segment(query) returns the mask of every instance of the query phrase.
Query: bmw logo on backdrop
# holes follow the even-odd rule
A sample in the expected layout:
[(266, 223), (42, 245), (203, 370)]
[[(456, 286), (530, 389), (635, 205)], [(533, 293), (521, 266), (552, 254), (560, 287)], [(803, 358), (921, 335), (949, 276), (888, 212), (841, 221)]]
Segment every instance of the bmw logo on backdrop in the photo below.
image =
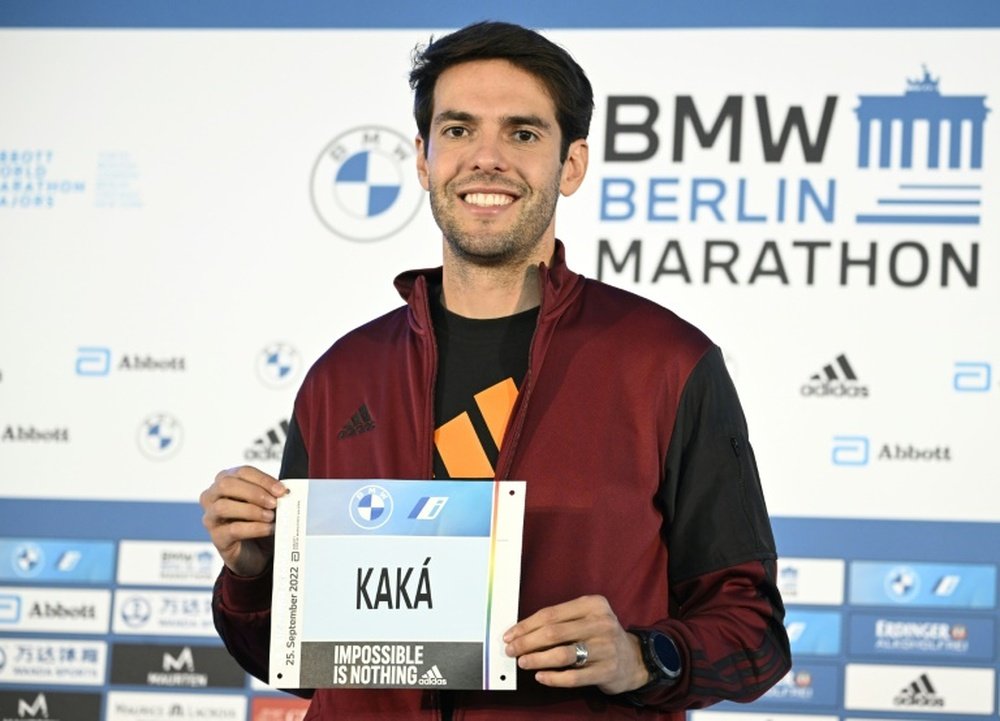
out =
[(312, 203), (319, 218), (331, 231), (349, 240), (365, 242), (383, 239), (399, 231), (412, 220), (421, 204), (424, 194), (415, 171), (416, 150), (413, 139), (385, 127), (367, 126), (345, 131), (326, 146), (313, 167), (311, 182)]
[(145, 456), (153, 460), (162, 460), (173, 456), (180, 448), (183, 438), (183, 429), (179, 421), (171, 415), (164, 413), (155, 413), (146, 417), (140, 424), (137, 430), (137, 441), (140, 449)]

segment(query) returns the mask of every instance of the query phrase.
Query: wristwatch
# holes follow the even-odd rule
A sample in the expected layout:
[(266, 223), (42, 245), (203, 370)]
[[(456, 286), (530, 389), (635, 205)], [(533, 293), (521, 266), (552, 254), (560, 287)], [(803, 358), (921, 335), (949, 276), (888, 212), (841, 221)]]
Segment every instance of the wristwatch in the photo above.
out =
[(643, 661), (650, 675), (650, 682), (634, 691), (642, 691), (655, 686), (666, 686), (675, 683), (680, 677), (683, 665), (680, 653), (673, 639), (668, 635), (656, 629), (640, 629), (632, 628), (628, 631), (638, 637)]

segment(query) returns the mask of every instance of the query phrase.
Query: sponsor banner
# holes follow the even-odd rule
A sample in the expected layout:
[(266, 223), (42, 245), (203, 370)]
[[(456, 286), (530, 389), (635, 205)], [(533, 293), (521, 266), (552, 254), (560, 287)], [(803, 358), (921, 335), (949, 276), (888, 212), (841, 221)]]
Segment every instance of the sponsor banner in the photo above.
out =
[(688, 713), (690, 721), (839, 721), (838, 716), (822, 715), (800, 714), (768, 713), (725, 712), (715, 711), (692, 711)]
[(119, 691), (109, 691), (107, 697), (107, 709), (105, 721), (157, 721), (168, 718), (172, 721), (180, 721), (210, 719), (214, 721), (242, 721), (246, 718), (247, 698), (242, 695), (123, 692)]
[(102, 721), (101, 710), (101, 695), (97, 693), (80, 693), (17, 691), (0, 691), (0, 721), (21, 721), (32, 719), (48, 721)]
[(996, 608), (996, 567), (991, 565), (912, 563), (855, 561), (850, 564), (850, 603), (857, 605), (906, 605), (914, 607), (935, 607), (989, 609)]
[(845, 562), (841, 559), (801, 558), (778, 558), (778, 584), (785, 604), (820, 605), (841, 605), (844, 601)]
[(241, 688), (245, 686), (246, 674), (222, 646), (173, 646), (142, 644), (117, 644), (113, 646), (111, 682), (117, 684), (191, 688)]
[(851, 654), (857, 656), (887, 656), (892, 655), (934, 657), (973, 661), (992, 661), (995, 655), (995, 621), (991, 618), (948, 618), (920, 616), (903, 616), (887, 614), (855, 614), (850, 618), (849, 649)]
[(114, 545), (108, 541), (49, 540), (32, 539), (0, 539), (0, 581), (23, 581), (53, 583), (107, 583), (111, 581), (114, 562)]
[(786, 612), (785, 625), (791, 645), (793, 657), (803, 654), (818, 655), (836, 655), (840, 653), (842, 620), (840, 612), (830, 611), (806, 611), (793, 609)]
[(303, 721), (311, 701), (305, 699), (254, 697), (251, 702), (250, 721)]
[(116, 590), (115, 595), (115, 607), (112, 627), (114, 634), (131, 635), (167, 635), (216, 637), (211, 608), (211, 592), (150, 591), (144, 590)]
[(107, 647), (106, 642), (62, 639), (0, 639), (0, 684), (18, 684), (101, 685), (105, 684)]
[(301, 644), (302, 659), (298, 686), (304, 688), (343, 687), (367, 687), (382, 688), (405, 687), (428, 687), (477, 688), (483, 684), (483, 644), (471, 642), (382, 643), (370, 642), (343, 643), (327, 642), (305, 642)]
[(169, 586), (212, 586), (221, 569), (223, 563), (210, 542), (122, 540), (119, 545), (117, 580), (119, 585)]
[(0, 632), (15, 631), (64, 633), (105, 634), (108, 630), (112, 594), (107, 590), (85, 590), (54, 588), (8, 587), (0, 587)]
[(767, 703), (805, 707), (837, 707), (840, 702), (840, 666), (826, 664), (800, 664), (796, 663), (791, 671), (786, 675), (761, 698)]
[(845, 708), (855, 710), (892, 711), (907, 713), (928, 713), (949, 716), (953, 714), (993, 714), (995, 709), (994, 699), (996, 676), (996, 669), (988, 668), (847, 664), (845, 671)]

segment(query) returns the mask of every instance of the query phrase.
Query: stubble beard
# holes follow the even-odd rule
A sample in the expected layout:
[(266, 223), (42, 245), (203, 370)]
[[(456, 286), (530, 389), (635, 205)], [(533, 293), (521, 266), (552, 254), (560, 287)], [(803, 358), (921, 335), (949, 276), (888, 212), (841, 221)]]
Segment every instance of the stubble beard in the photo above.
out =
[(519, 265), (532, 255), (553, 218), (559, 194), (559, 178), (555, 177), (550, 185), (533, 192), (529, 187), (518, 184), (516, 191), (522, 208), (514, 223), (506, 228), (494, 230), (484, 223), (477, 228), (462, 227), (456, 216), (455, 205), (463, 202), (448, 183), (444, 187), (432, 186), (430, 190), (430, 200), (433, 217), (440, 228), (451, 251), (455, 257), (476, 266), (493, 268)]

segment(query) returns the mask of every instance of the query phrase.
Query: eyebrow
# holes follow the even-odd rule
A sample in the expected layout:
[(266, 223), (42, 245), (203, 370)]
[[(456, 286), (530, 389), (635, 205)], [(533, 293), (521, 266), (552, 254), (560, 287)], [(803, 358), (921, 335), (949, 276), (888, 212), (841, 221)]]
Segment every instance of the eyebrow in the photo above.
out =
[[(508, 115), (501, 118), (502, 124), (509, 126), (531, 126), (547, 131), (551, 130), (551, 124), (537, 115), (531, 114), (527, 115)], [(473, 123), (479, 121), (478, 117), (466, 111), (452, 110), (444, 110), (433, 118), (432, 125), (439, 125), (443, 123), (453, 121), (458, 122)]]

